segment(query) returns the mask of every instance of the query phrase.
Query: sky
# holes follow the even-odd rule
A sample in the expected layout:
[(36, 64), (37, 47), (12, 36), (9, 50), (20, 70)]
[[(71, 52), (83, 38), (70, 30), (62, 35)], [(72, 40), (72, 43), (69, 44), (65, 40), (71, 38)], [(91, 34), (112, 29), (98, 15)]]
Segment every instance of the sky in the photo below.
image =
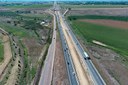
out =
[[(128, 1), (128, 0), (55, 0), (58, 1)], [(56, 1), (54, 0), (0, 0), (1, 1)]]

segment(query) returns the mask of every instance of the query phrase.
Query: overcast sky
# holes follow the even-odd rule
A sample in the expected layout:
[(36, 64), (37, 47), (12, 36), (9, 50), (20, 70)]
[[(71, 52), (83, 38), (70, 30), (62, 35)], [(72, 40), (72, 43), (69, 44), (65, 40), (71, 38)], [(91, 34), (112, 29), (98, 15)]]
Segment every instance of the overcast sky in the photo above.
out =
[[(128, 1), (128, 0), (55, 0), (58, 1)], [(1, 1), (56, 1), (54, 0), (0, 0)]]

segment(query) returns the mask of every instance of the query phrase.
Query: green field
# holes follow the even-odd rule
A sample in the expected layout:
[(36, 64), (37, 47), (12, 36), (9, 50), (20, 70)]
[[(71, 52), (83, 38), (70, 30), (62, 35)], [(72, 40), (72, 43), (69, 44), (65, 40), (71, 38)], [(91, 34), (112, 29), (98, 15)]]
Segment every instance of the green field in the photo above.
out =
[(128, 5), (72, 5), (62, 4), (61, 6), (64, 8), (123, 8), (128, 7)]
[(68, 16), (68, 19), (71, 20), (84, 19), (108, 19), (115, 20), (124, 21), (128, 21), (128, 16), (109, 16), (95, 15), (85, 15), (81, 16), (73, 15), (75, 16), (71, 15), (73, 16)]
[[(117, 28), (106, 26), (96, 24), (85, 22), (80, 21), (76, 20), (72, 20), (71, 23), (71, 27), (72, 25), (73, 30), (77, 35), (83, 39), (84, 37), (84, 40), (89, 42), (92, 43), (92, 40), (95, 40), (103, 43), (109, 46), (107, 47), (110, 48), (114, 50), (120, 54), (126, 56), (128, 56), (128, 29)], [(127, 59), (128, 61), (128, 58), (124, 58)]]

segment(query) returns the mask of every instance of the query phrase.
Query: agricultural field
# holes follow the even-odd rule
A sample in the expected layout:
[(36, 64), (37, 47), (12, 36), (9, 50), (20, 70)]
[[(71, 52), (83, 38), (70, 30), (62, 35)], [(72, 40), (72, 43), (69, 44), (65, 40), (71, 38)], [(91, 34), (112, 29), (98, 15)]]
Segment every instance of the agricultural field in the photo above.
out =
[[(93, 55), (92, 59), (98, 68), (100, 64), (103, 65), (108, 73), (115, 78), (115, 81), (109, 80), (105, 75), (107, 81), (113, 81), (108, 83), (110, 85), (115, 85), (119, 84), (126, 85), (127, 81), (128, 80), (122, 80), (128, 76), (127, 74), (128, 60), (128, 36), (127, 38), (128, 30), (128, 17), (126, 16), (113, 16), (95, 15), (81, 15), (83, 16), (77, 15), (70, 15), (72, 16), (68, 16), (67, 18), (69, 22), (72, 27), (73, 32), (77, 35), (78, 39), (82, 42), (84, 47), (85, 45), (88, 49), (91, 55)], [(123, 71), (121, 72), (115, 70), (123, 69)], [(122, 72), (125, 72), (126, 74), (126, 76), (124, 76)], [(106, 74), (104, 71), (103, 74)], [(98, 64), (98, 65), (96, 64), (97, 62)], [(109, 69), (112, 68), (114, 69)], [(116, 63), (113, 63), (114, 62)], [(116, 66), (113, 66), (114, 65)], [(124, 65), (126, 66), (123, 66)]]
[[(41, 66), (43, 62), (45, 59), (50, 42), (51, 44), (52, 28), (52, 16), (44, 11), (44, 10), (50, 6), (49, 4), (47, 5), (42, 4), (38, 5), (33, 4), (31, 5), (10, 5), (2, 6), (0, 7), (4, 8), (4, 12), (3, 9), (0, 13), (0, 20), (1, 18), (0, 24), (0, 28), (4, 29), (10, 35), (8, 35), (10, 38), (10, 42), (12, 53), (12, 58), (9, 62), (5, 69), (4, 73), (0, 74), (0, 84), (2, 84), (2, 85), (11, 83), (11, 85), (15, 85), (16, 84), (21, 85), (25, 85), (29, 84), (30, 85), (34, 80), (37, 74), (36, 74)], [(2, 56), (3, 54), (1, 53), (5, 53), (2, 50), (3, 47), (0, 42), (0, 62), (3, 58)], [(11, 8), (15, 8), (15, 10), (5, 10), (8, 9), (13, 9)], [(13, 72), (17, 72), (15, 76)], [(46, 22), (43, 24), (41, 24), (41, 22)], [(31, 9), (32, 7), (36, 9)], [(37, 9), (35, 8), (40, 8), (38, 11), (38, 9)], [(40, 10), (42, 8), (45, 8), (42, 10)], [(23, 10), (20, 9), (24, 8), (23, 9)], [(18, 50), (18, 51), (16, 50), (17, 48)], [(30, 8), (29, 10), (27, 9)], [(13, 77), (14, 79), (11, 78)], [(18, 78), (17, 76), (18, 74)], [(17, 55), (18, 54), (20, 55)]]

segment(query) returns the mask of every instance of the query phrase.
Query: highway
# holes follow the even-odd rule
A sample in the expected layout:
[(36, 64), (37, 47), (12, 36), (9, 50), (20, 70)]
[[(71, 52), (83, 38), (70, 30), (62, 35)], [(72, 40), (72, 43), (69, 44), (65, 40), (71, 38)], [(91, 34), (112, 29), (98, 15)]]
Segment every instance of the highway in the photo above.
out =
[(52, 75), (53, 71), (52, 73), (53, 69), (54, 59), (55, 53), (56, 39), (56, 18), (54, 14), (54, 12), (53, 14), (50, 10), (49, 13), (53, 15), (54, 19), (54, 27), (53, 32), (52, 41), (49, 47), (47, 56), (46, 57), (45, 64), (44, 62), (44, 67), (42, 67), (41, 78), (40, 76), (39, 84), (37, 85), (51, 85), (52, 77)]
[(67, 50), (69, 50), (71, 55), (71, 59), (72, 59), (76, 74), (78, 83), (81, 85), (92, 85), (93, 83), (93, 82), (89, 74), (88, 74), (86, 66), (82, 63), (81, 58), (80, 59), (79, 54), (75, 48), (75, 47), (71, 38), (67, 32), (67, 28), (63, 20), (62, 21), (62, 17), (59, 11), (57, 11), (56, 16), (60, 17), (59, 18), (59, 19), (58, 23), (59, 21), (62, 28), (62, 31), (66, 40), (67, 44), (69, 49)]
[[(70, 60), (74, 61), (71, 63), (73, 64), (75, 68), (74, 68), (76, 73), (76, 78), (77, 80), (75, 81), (79, 81), (77, 83), (81, 85), (93, 85), (91, 84), (98, 85), (106, 85), (106, 84), (97, 70), (90, 59), (87, 53), (87, 52), (84, 51), (84, 50), (77, 39), (67, 23), (66, 22), (63, 16), (59, 11), (59, 9), (56, 14), (57, 17), (58, 15), (59, 20), (58, 18), (58, 22), (61, 22), (58, 24), (62, 25), (60, 27), (61, 29), (60, 34), (64, 35), (66, 40), (66, 42), (70, 51), (70, 52), (72, 59)], [(63, 43), (65, 41), (61, 39)], [(76, 68), (78, 66), (79, 64), (79, 68)], [(77, 63), (77, 66), (74, 65)], [(81, 70), (77, 70), (79, 69), (81, 68)], [(88, 75), (84, 75), (84, 74), (86, 74)], [(85, 76), (87, 77), (85, 78), (84, 76)], [(74, 53), (73, 51), (74, 49)], [(76, 54), (77, 53), (79, 54)], [(77, 57), (79, 58), (76, 58)], [(77, 59), (79, 60), (76, 60)]]
[(50, 12), (54, 17), (54, 28), (52, 42), (49, 48), (47, 56), (45, 62), (44, 67), (42, 69), (41, 77), (39, 83), (39, 85), (51, 85), (52, 77), (53, 66), (55, 53), (56, 37), (56, 19), (57, 21), (59, 30), (62, 43), (62, 44), (64, 55), (65, 60), (68, 74), (70, 85), (106, 85), (106, 84), (97, 70), (93, 64), (88, 54), (84, 50), (79, 42), (72, 31), (64, 18), (63, 14), (61, 14), (59, 6), (58, 7), (56, 3), (54, 3), (54, 11), (56, 12)]

